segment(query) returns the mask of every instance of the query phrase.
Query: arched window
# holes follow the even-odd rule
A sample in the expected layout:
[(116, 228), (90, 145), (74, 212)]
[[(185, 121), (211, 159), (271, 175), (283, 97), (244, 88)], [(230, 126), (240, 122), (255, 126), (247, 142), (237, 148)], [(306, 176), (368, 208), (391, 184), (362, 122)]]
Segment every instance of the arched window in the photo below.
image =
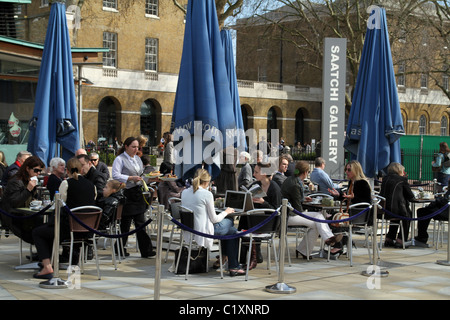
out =
[(114, 142), (114, 138), (117, 136), (116, 131), (116, 106), (114, 102), (110, 97), (105, 97), (107, 98), (103, 98), (99, 105), (98, 122), (98, 139), (104, 138), (103, 141), (107, 141), (108, 144), (112, 144)]
[(427, 132), (427, 121), (425, 116), (423, 115), (421, 115), (419, 121), (419, 134), (421, 135), (425, 135)]
[(277, 116), (276, 111), (274, 107), (271, 107), (268, 112), (267, 117), (267, 129), (268, 141), (269, 139), (272, 143), (273, 142), (271, 138), (271, 130), (274, 129), (278, 129), (277, 126)]
[(295, 128), (295, 142), (299, 142), (300, 141), (303, 145), (304, 139), (304, 115), (302, 110), (300, 109), (298, 109), (296, 113)]
[(447, 132), (448, 124), (448, 118), (444, 116), (441, 119), (441, 125), (440, 132), (441, 136), (445, 136), (449, 135), (447, 134), (448, 130)]
[(141, 128), (140, 133), (148, 138), (148, 146), (154, 146), (158, 145), (157, 136), (158, 136), (156, 120), (156, 108), (154, 102), (150, 99), (148, 99), (142, 103), (141, 108), (141, 113), (140, 124)]

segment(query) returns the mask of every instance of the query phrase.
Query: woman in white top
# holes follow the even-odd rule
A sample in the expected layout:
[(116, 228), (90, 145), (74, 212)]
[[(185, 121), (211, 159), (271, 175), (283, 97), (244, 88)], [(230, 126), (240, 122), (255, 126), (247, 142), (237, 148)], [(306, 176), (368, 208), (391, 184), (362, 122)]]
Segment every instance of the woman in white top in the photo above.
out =
[[(205, 169), (198, 169), (193, 180), (193, 186), (183, 191), (181, 195), (181, 205), (194, 211), (194, 229), (202, 233), (218, 235), (229, 235), (237, 232), (233, 220), (226, 218), (228, 214), (233, 213), (235, 209), (228, 208), (217, 215), (214, 206), (214, 198), (212, 193), (207, 190), (210, 184), (211, 178), (210, 174)], [(228, 264), (230, 276), (244, 275), (246, 271), (239, 267), (238, 257), (239, 239), (235, 238), (228, 240), (222, 240), (224, 255), (228, 257)], [(198, 245), (211, 249), (214, 240), (197, 235), (193, 236)]]

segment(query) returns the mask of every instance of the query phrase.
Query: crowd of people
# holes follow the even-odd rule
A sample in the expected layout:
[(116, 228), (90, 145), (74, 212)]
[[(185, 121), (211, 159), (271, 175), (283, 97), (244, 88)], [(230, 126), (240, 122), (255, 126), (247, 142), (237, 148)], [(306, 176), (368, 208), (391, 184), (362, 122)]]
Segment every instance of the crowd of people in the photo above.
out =
[[(350, 160), (344, 168), (348, 184), (344, 187), (331, 179), (325, 171), (326, 162), (322, 157), (316, 157), (312, 173), (307, 161), (294, 161), (288, 152), (282, 153), (277, 159), (276, 170), (271, 170), (274, 165), (264, 160), (264, 152), (258, 150), (255, 154), (256, 161), (252, 161), (252, 156), (247, 152), (241, 152), (237, 157), (238, 161), (223, 165), (220, 176), (213, 181), (208, 171), (199, 168), (191, 181), (158, 181), (157, 195), (145, 195), (142, 187), (144, 175), (158, 170), (150, 164), (150, 158), (141, 151), (147, 140), (143, 136), (127, 138), (118, 151), (110, 172), (108, 166), (100, 160), (98, 152), (88, 153), (83, 149), (79, 149), (72, 158), (66, 161), (58, 157), (52, 158), (47, 169), (40, 158), (26, 151), (18, 152), (14, 164), (6, 165), (4, 152), (0, 152), (0, 168), (2, 192), (1, 209), (12, 214), (24, 214), (16, 209), (29, 207), (32, 200), (37, 198), (38, 176), (45, 176), (42, 183), (47, 188), (51, 201), (57, 192), (69, 208), (92, 205), (100, 206), (104, 210), (99, 228), (106, 228), (117, 206), (123, 204), (121, 231), (124, 235), (122, 249), (126, 256), (127, 235), (132, 225), (140, 229), (136, 234), (140, 254), (142, 258), (151, 258), (156, 254), (147, 231), (142, 226), (147, 222), (146, 211), (153, 196), (169, 210), (169, 198), (174, 197), (181, 198), (181, 204), (194, 211), (194, 223), (196, 231), (216, 235), (230, 235), (246, 228), (240, 224), (235, 226), (235, 220), (230, 216), (234, 211), (231, 207), (217, 213), (214, 207), (214, 196), (210, 187), (215, 186), (218, 192), (223, 194), (228, 190), (249, 189), (257, 183), (265, 193), (265, 197), (252, 197), (254, 208), (279, 209), (283, 198), (287, 199), (293, 209), (303, 213), (312, 219), (305, 218), (290, 211), (287, 222), (288, 226), (308, 226), (308, 236), (303, 238), (296, 248), (298, 254), (305, 259), (311, 258), (307, 248), (313, 248), (319, 236), (329, 245), (332, 255), (343, 254), (343, 237), (327, 224), (319, 221), (326, 219), (321, 211), (304, 210), (304, 206), (311, 201), (305, 181), (309, 180), (318, 186), (318, 192), (329, 194), (344, 204), (347, 210), (350, 205), (363, 202), (372, 203), (374, 191), (368, 181), (359, 162)], [(33, 276), (40, 279), (50, 279), (53, 275), (51, 258), (54, 235), (54, 220), (50, 218), (45, 224), (40, 216), (30, 221), (15, 219), (1, 214), (1, 225), (25, 241), (35, 245), (42, 269)], [(391, 163), (382, 179), (379, 195), (385, 198), (384, 209), (406, 218), (412, 218), (410, 203), (415, 197), (407, 180), (404, 167), (398, 163)], [(227, 262), (230, 276), (245, 275), (242, 258), (238, 257), (239, 247), (238, 238), (222, 241), (224, 256), (223, 263)], [(384, 246), (401, 247), (409, 235), (409, 219), (401, 219), (404, 235), (400, 236), (398, 224), (391, 224), (385, 239)], [(439, 185), (448, 186), (450, 174), (446, 165), (450, 155), (450, 150), (446, 143), (441, 143), (440, 152), (432, 165), (441, 169), (438, 175)], [(171, 133), (164, 134), (164, 155), (160, 170), (161, 174), (173, 173), (175, 158)], [(250, 248), (241, 248), (241, 253), (251, 249), (250, 270), (263, 261), (258, 241)], [(422, 217), (447, 203), (450, 190), (445, 195), (424, 208), (418, 210), (418, 216)], [(428, 239), (427, 229), (431, 219), (419, 221), (417, 241), (425, 244)], [(61, 239), (69, 238), (69, 216), (63, 212), (60, 227)], [(212, 240), (204, 237), (195, 236), (198, 244), (207, 248), (212, 247)], [(68, 260), (68, 249), (63, 247), (61, 261)], [(448, 220), (448, 210), (438, 218)], [(71, 263), (77, 263), (78, 257), (76, 253)]]

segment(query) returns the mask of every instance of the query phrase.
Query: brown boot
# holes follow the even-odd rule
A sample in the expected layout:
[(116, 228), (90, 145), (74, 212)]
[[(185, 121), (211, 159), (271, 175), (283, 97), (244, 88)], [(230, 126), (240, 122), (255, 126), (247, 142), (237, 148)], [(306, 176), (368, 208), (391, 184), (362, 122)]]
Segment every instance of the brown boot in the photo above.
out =
[(256, 244), (252, 244), (251, 253), (250, 261), (249, 270), (251, 270), (257, 266), (257, 255)]

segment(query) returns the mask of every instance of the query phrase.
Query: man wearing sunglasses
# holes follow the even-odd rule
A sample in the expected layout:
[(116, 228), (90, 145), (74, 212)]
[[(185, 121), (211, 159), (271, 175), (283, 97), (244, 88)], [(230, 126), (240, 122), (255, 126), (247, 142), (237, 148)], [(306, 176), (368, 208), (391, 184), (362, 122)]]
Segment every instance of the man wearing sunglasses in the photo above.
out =
[(102, 173), (106, 178), (106, 180), (109, 180), (110, 176), (110, 173), (107, 165), (103, 162), (99, 160), (99, 156), (97, 153), (93, 152), (88, 156), (90, 156), (90, 160), (92, 164), (96, 169), (98, 171)]

